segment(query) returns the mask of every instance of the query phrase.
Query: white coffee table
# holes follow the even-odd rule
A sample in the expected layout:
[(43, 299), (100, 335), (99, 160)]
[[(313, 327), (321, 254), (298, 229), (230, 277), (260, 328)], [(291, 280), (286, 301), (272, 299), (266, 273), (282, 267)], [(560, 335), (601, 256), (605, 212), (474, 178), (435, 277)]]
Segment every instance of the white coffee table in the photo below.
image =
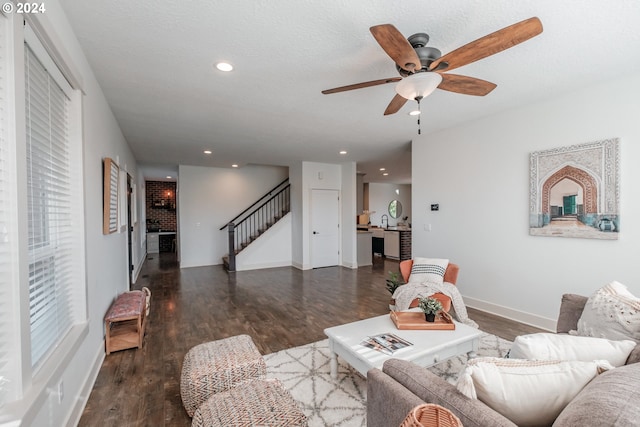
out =
[[(325, 329), (324, 333), (328, 336), (329, 346), (332, 353), (331, 358), (331, 376), (336, 379), (338, 366), (337, 356), (341, 357), (361, 374), (366, 377), (368, 370), (375, 367), (380, 369), (386, 360), (394, 358), (410, 361), (424, 367), (430, 366), (452, 357), (466, 354), (470, 357), (475, 357), (482, 331), (457, 322), (455, 330), (398, 330), (388, 314)], [(359, 344), (369, 336), (388, 332), (392, 333), (412, 343), (414, 345), (395, 351), (392, 356)]]

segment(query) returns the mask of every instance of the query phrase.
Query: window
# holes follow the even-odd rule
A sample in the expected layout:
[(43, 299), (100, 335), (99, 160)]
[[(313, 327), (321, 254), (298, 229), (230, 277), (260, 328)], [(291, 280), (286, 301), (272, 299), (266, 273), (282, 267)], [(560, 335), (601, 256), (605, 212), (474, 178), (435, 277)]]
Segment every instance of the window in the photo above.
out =
[(11, 394), (7, 391), (13, 388), (17, 380), (15, 368), (11, 363), (16, 352), (15, 326), (14, 319), (14, 301), (16, 261), (15, 257), (16, 247), (16, 238), (15, 234), (16, 226), (15, 185), (15, 154), (9, 141), (8, 133), (11, 116), (9, 111), (8, 88), (8, 39), (9, 23), (5, 16), (0, 13), (0, 408)]
[(69, 132), (70, 99), (68, 94), (71, 90), (63, 79), (55, 78), (58, 71), (52, 64), (45, 66), (42, 59), (47, 60), (46, 53), (34, 53), (35, 46), (27, 39), (24, 52), (25, 70), (25, 92), (27, 193), (29, 276), (29, 297), (32, 367), (37, 367), (60, 342), (75, 322), (74, 290), (77, 286), (77, 265), (75, 242), (78, 231), (74, 224), (73, 168), (71, 162), (71, 146)]
[[(5, 15), (0, 12), (0, 379), (8, 380), (4, 384), (0, 380), (0, 424), (10, 419), (19, 419), (37, 405), (42, 405), (50, 392), (47, 386), (66, 366), (88, 332), (86, 301), (83, 161), (82, 142), (82, 83), (67, 57), (54, 47), (45, 27), (32, 16)], [(11, 401), (22, 401), (11, 410), (3, 411)]]

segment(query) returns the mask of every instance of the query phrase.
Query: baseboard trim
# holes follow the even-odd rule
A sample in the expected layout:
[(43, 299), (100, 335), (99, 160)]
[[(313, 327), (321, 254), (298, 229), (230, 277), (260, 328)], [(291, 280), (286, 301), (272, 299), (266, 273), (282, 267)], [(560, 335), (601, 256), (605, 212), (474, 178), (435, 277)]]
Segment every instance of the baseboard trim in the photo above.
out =
[(471, 297), (463, 296), (463, 298), (467, 306), (476, 309), (500, 316), (505, 318), (550, 331), (555, 333), (556, 327), (556, 320), (525, 312)]
[(356, 269), (358, 268), (358, 264), (354, 262), (343, 262), (342, 265), (344, 267), (352, 269)]
[(285, 267), (291, 266), (291, 261), (283, 261), (281, 262), (272, 262), (268, 263), (250, 264), (243, 266), (236, 264), (236, 271), (248, 271), (253, 270), (270, 268)]
[(76, 426), (78, 425), (87, 403), (90, 395), (95, 383), (101, 367), (104, 361), (105, 355), (105, 342), (103, 339), (94, 358), (94, 361), (86, 377), (80, 393), (76, 399), (76, 403), (72, 409), (68, 419), (67, 426)]
[(291, 266), (300, 270), (309, 270), (313, 268), (309, 265), (302, 264), (298, 262), (292, 261)]

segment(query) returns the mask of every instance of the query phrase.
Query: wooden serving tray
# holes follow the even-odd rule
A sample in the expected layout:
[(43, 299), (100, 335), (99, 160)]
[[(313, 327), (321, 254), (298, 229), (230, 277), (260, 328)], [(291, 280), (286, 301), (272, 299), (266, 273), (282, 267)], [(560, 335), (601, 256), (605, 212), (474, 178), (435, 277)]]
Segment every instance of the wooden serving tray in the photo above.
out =
[(445, 312), (439, 314), (434, 322), (426, 322), (424, 312), (408, 312), (392, 311), (390, 314), (392, 321), (399, 330), (455, 330), (455, 325), (450, 315)]

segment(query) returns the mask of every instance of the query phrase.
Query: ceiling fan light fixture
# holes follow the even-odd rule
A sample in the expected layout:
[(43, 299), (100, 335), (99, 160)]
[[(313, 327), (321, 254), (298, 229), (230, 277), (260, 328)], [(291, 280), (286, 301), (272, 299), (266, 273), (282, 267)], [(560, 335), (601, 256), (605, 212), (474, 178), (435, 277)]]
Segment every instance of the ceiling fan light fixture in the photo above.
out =
[(395, 88), (396, 92), (405, 99), (412, 100), (418, 97), (425, 97), (431, 94), (438, 86), (442, 81), (442, 77), (439, 73), (433, 72), (421, 72), (410, 75), (399, 82)]
[(421, 114), (420, 110), (414, 110), (408, 113), (411, 116), (416, 116)]

